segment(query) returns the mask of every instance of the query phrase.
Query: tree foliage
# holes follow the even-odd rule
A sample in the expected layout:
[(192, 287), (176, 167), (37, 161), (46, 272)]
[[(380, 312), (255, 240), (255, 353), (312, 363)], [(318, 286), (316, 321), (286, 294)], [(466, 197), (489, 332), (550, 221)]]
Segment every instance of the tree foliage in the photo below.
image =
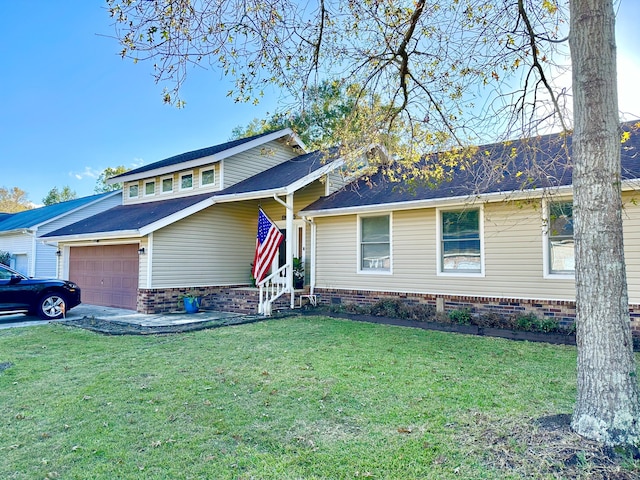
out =
[(59, 191), (57, 187), (53, 187), (48, 193), (42, 200), (43, 204), (47, 206), (75, 199), (77, 198), (76, 192), (71, 190), (70, 186), (65, 186)]
[(119, 175), (126, 172), (130, 169), (122, 165), (115, 167), (108, 167), (99, 175), (97, 179), (96, 184), (94, 191), (96, 193), (104, 193), (118, 190), (122, 188), (122, 183), (109, 184), (105, 182), (110, 178)]
[(27, 193), (16, 186), (8, 190), (6, 187), (0, 187), (0, 212), (9, 213), (14, 213), (34, 208), (33, 204), (28, 199)]

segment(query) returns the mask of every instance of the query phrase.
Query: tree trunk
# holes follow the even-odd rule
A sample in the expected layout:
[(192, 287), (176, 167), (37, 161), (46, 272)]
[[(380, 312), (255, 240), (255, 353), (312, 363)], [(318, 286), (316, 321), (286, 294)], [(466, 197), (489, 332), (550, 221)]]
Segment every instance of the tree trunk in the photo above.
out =
[(631, 333), (623, 245), (620, 150), (621, 142), (618, 112), (616, 58), (613, 0), (571, 0), (570, 5), (570, 41), (573, 77), (574, 113), (573, 157), (574, 215), (577, 345), (578, 349), (577, 401), (571, 425), (578, 434), (610, 445), (635, 444), (640, 440), (638, 389)]

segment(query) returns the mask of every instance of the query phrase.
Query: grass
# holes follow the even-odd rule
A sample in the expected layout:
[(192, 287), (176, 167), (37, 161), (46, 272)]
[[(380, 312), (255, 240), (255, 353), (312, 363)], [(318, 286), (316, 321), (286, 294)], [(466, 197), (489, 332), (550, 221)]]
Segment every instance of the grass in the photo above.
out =
[[(317, 317), (297, 317), (174, 335), (110, 337), (58, 324), (0, 331), (0, 438), (0, 479), (325, 479), (376, 478), (380, 479), (517, 478), (535, 473), (536, 478), (562, 478), (562, 465), (552, 465), (541, 473), (526, 463), (514, 466), (514, 459), (532, 449), (519, 437), (510, 437), (514, 429), (532, 430), (531, 418), (570, 412), (575, 398), (575, 348), (527, 343), (361, 323)], [(640, 466), (630, 461), (621, 471), (639, 474)], [(588, 460), (576, 463), (585, 475), (590, 473)], [(509, 455), (509, 462), (500, 462), (501, 452)]]

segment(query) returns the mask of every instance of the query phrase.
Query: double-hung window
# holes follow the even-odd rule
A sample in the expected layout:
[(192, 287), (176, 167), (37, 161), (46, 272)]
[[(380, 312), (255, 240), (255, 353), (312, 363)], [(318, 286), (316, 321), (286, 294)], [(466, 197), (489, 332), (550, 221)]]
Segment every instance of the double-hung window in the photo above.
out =
[(391, 266), (390, 223), (390, 215), (382, 215), (380, 216), (372, 216), (360, 217), (360, 271), (365, 272), (390, 272)]
[(440, 273), (482, 273), (481, 229), (480, 224), (481, 215), (479, 209), (466, 209), (453, 211), (440, 211), (440, 218), (441, 222), (440, 229)]
[(566, 274), (570, 275), (574, 273), (575, 269), (573, 226), (573, 209), (572, 202), (556, 202), (548, 204), (548, 265), (550, 274)]

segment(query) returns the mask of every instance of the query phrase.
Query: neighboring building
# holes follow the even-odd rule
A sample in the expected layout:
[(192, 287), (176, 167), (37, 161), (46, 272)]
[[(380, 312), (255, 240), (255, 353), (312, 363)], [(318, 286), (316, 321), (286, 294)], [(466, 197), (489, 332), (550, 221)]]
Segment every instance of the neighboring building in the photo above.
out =
[(38, 238), (50, 232), (122, 203), (121, 191), (116, 191), (81, 198), (10, 214), (0, 214), (0, 251), (11, 253), (10, 262), (10, 267), (28, 276), (37, 277), (55, 277), (57, 273), (58, 248), (55, 242), (48, 242)]
[(294, 257), (306, 259), (311, 231), (300, 218), (294, 218), (294, 213), (320, 197), (343, 185), (339, 172), (343, 162), (337, 158), (327, 162), (320, 153), (306, 153), (304, 144), (288, 128), (174, 156), (125, 173), (109, 180), (123, 183), (123, 204), (45, 235), (44, 240), (59, 243), (62, 252), (59, 275), (77, 282), (82, 289), (84, 303), (134, 309), (143, 312), (175, 311), (177, 299), (187, 291), (194, 290), (207, 297), (206, 306), (256, 313), (258, 306), (257, 289), (251, 289), (251, 265), (255, 250), (259, 205), (285, 233), (287, 241), (278, 265), (286, 266), (277, 279), (269, 280), (274, 293), (264, 301), (273, 302), (278, 294), (289, 293), (289, 305), (294, 302), (291, 269)]
[[(395, 297), (410, 302), (431, 304), (442, 310), (470, 308), (477, 313), (534, 313), (539, 316), (553, 317), (566, 325), (575, 319), (575, 302), (571, 148), (571, 137), (552, 136), (480, 147), (472, 157), (453, 168), (451, 181), (436, 186), (391, 184), (382, 173), (306, 206), (298, 215), (312, 223), (315, 229), (312, 285), (324, 303), (373, 303), (382, 298)], [(623, 124), (624, 129), (632, 134), (621, 143), (625, 249), (630, 304), (634, 330), (640, 333), (640, 210), (638, 188), (640, 176), (640, 135), (636, 131), (639, 125)]]

